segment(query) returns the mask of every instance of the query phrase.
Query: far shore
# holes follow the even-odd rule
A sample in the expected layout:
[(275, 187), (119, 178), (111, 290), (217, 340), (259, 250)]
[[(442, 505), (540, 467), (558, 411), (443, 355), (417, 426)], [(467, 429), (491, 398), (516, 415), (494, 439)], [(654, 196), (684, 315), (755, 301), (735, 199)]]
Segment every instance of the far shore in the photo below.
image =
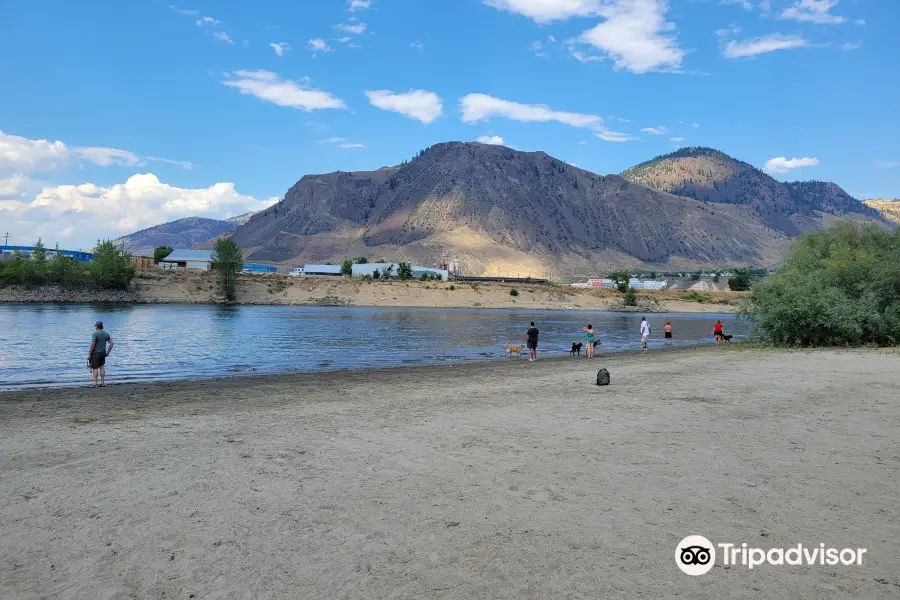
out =
[[(900, 591), (898, 450), (900, 375), (897, 352), (869, 350), (790, 351), (711, 347), (684, 351), (613, 355), (595, 359), (512, 361), (71, 389), (33, 390), (0, 395), (0, 598), (294, 598), (492, 600), (563, 598), (888, 598)], [(680, 572), (673, 558), (680, 541), (690, 534), (753, 548), (826, 547), (867, 549), (861, 565), (725, 567), (719, 558), (710, 573), (694, 578)], [(594, 385), (598, 368), (610, 369), (611, 386)]]
[[(612, 290), (577, 288), (566, 285), (491, 283), (398, 281), (371, 281), (323, 278), (295, 278), (282, 275), (243, 275), (240, 280), (236, 305), (308, 306), (345, 306), (403, 308), (420, 308), (513, 309), (579, 311), (584, 310), (653, 313), (734, 313), (745, 295), (732, 292), (638, 291), (638, 307), (623, 307), (620, 293)], [(214, 277), (211, 273), (193, 272), (172, 273), (144, 271), (136, 280), (131, 291), (62, 290), (52, 286), (32, 289), (0, 288), (0, 304), (24, 303), (69, 304), (99, 303), (112, 304), (219, 304)]]

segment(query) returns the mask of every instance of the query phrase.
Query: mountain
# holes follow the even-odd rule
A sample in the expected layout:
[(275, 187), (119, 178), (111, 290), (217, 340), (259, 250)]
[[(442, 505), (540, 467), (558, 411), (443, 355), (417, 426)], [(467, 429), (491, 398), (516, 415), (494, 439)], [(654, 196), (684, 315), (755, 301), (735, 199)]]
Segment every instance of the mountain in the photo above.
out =
[(289, 190), (281, 202), (257, 214), (230, 236), (252, 261), (298, 264), (355, 257), (405, 259), (430, 265), (444, 257), (460, 260), (466, 273), (572, 277), (602, 273), (616, 266), (653, 264), (685, 267), (714, 264), (771, 264), (777, 260), (786, 238), (757, 219), (746, 207), (709, 204), (636, 185), (616, 175), (602, 176), (568, 165), (542, 152), (526, 153), (499, 146), (456, 142), (434, 145), (406, 164), (374, 171), (305, 176)]
[(139, 231), (115, 240), (116, 244), (123, 243), (126, 250), (136, 255), (152, 256), (155, 248), (161, 246), (170, 246), (175, 249), (189, 249), (196, 245), (226, 233), (233, 231), (239, 227), (240, 223), (197, 217), (188, 217)]
[(748, 165), (710, 149), (690, 149), (640, 165), (622, 174), (602, 176), (572, 166), (541, 152), (525, 153), (501, 146), (454, 142), (435, 145), (402, 165), (366, 172), (343, 172), (305, 176), (290, 189), (281, 202), (257, 214), (230, 235), (252, 261), (277, 263), (336, 262), (348, 257), (384, 258), (429, 264), (458, 259), (466, 274), (513, 275), (568, 279), (603, 273), (617, 267), (684, 268), (737, 265), (771, 265), (779, 261), (789, 237), (840, 218), (881, 219), (834, 185), (816, 182), (783, 184)]
[(896, 199), (894, 200), (868, 200), (864, 201), (865, 205), (877, 211), (886, 219), (895, 223), (900, 224), (900, 199)]
[(230, 223), (234, 223), (240, 225), (245, 224), (256, 212), (252, 211), (225, 220), (225, 222)]
[(769, 227), (790, 237), (832, 221), (823, 215), (863, 220), (884, 222), (879, 213), (856, 200), (835, 184), (815, 181), (782, 183), (750, 165), (711, 148), (689, 147), (651, 160), (624, 171), (621, 175), (628, 180), (654, 189), (697, 199), (709, 204), (728, 204), (746, 207)]

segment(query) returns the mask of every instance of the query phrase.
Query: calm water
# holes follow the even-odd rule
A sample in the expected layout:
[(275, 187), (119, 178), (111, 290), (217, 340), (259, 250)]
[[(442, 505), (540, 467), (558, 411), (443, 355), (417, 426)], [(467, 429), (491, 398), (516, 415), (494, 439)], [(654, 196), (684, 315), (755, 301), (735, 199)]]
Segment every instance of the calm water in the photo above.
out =
[[(593, 312), (509, 311), (241, 306), (237, 307), (197, 306), (135, 306), (131, 307), (36, 305), (0, 305), (0, 389), (31, 387), (84, 385), (90, 383), (86, 359), (94, 322), (101, 319), (117, 345), (107, 363), (109, 383), (356, 368), (504, 359), (504, 343), (521, 344), (530, 319), (536, 321), (542, 335), (539, 350), (542, 355), (565, 355), (573, 342), (584, 342), (583, 326), (592, 322), (603, 344), (598, 353), (640, 349), (639, 315)], [(653, 333), (650, 347), (662, 347), (664, 321), (672, 320), (677, 345), (710, 343), (712, 326), (717, 318), (725, 322), (726, 332), (740, 336), (748, 328), (745, 322), (732, 320), (729, 315), (668, 315), (649, 316)]]

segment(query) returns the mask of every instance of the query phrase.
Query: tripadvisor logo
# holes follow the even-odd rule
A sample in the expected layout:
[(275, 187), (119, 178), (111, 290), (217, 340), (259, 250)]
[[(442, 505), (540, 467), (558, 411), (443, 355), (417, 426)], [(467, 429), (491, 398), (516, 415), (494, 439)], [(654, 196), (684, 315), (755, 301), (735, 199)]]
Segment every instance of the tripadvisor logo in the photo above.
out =
[(738, 544), (728, 543), (713, 544), (707, 537), (696, 535), (691, 535), (682, 540), (676, 547), (675, 562), (684, 573), (693, 576), (703, 575), (710, 571), (716, 563), (717, 549), (721, 559), (719, 563), (723, 566), (743, 566), (751, 570), (762, 565), (781, 566), (834, 566), (839, 564), (847, 566), (863, 564), (863, 556), (868, 551), (864, 548), (840, 548), (826, 547), (823, 543), (813, 546), (806, 546), (801, 543), (787, 548), (771, 548), (767, 549), (748, 547), (747, 543)]

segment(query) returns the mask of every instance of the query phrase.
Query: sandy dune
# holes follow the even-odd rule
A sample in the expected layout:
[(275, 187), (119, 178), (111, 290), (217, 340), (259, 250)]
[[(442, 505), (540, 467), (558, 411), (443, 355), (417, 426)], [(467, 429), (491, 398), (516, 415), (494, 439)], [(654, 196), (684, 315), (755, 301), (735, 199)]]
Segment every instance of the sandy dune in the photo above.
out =
[[(22, 599), (226, 598), (433, 599), (659, 598), (891, 598), (900, 597), (900, 374), (897, 354), (878, 352), (770, 352), (714, 348), (595, 359), (501, 360), (483, 364), (88, 389), (0, 393), (0, 597)], [(674, 546), (688, 534), (769, 548), (804, 543), (868, 548), (867, 561), (860, 567), (717, 567), (702, 577), (688, 577), (675, 568)], [(614, 384), (604, 389), (591, 384), (600, 365), (610, 368)]]

